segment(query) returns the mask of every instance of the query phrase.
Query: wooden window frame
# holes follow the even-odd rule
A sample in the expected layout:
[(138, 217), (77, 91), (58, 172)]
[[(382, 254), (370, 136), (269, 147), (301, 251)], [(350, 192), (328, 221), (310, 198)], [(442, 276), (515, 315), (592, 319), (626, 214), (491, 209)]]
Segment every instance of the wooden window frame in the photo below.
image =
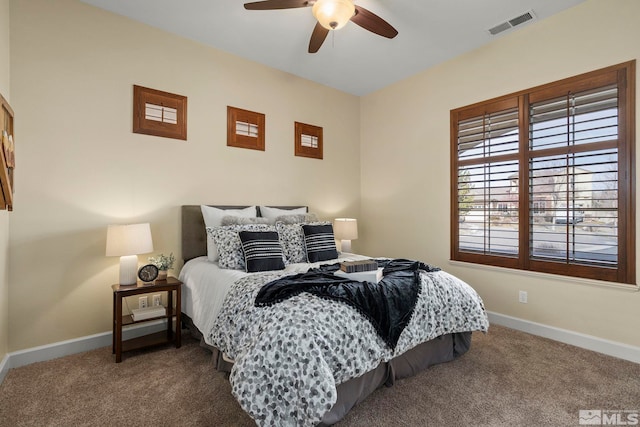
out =
[[(140, 86), (134, 84), (133, 109), (133, 132), (142, 134), (184, 140), (187, 140), (187, 97)], [(176, 123), (172, 123), (161, 121), (150, 120), (146, 118), (146, 103), (176, 110)]]
[[(587, 73), (460, 108), (451, 111), (451, 259), (460, 261), (576, 277), (635, 285), (635, 250), (636, 231), (635, 224), (635, 90), (635, 60)], [(618, 199), (617, 212), (618, 223), (617, 236), (617, 261), (615, 267), (600, 266), (595, 263), (558, 262), (536, 259), (532, 256), (531, 242), (530, 215), (534, 208), (530, 203), (530, 190), (529, 173), (530, 161), (538, 157), (529, 146), (529, 105), (537, 101), (547, 100), (557, 95), (603, 87), (612, 82), (618, 86), (618, 131), (615, 145), (618, 157), (617, 168)], [(515, 102), (518, 106), (519, 151), (517, 156), (519, 162), (518, 181), (518, 209), (520, 213), (518, 221), (518, 253), (514, 257), (460, 250), (460, 219), (458, 185), (458, 169), (469, 162), (458, 158), (458, 122), (483, 114), (490, 110), (498, 111)], [(484, 158), (477, 162), (487, 164), (491, 161)]]
[[(295, 131), (294, 150), (295, 156), (307, 157), (308, 158), (323, 159), (323, 128), (305, 123), (295, 122)], [(309, 147), (302, 144), (302, 135), (306, 135), (317, 138), (317, 147)]]
[[(227, 110), (227, 146), (265, 151), (265, 115), (261, 113), (255, 112), (234, 107), (228, 105)], [(257, 126), (257, 136), (241, 135), (236, 132), (236, 122), (241, 122)]]

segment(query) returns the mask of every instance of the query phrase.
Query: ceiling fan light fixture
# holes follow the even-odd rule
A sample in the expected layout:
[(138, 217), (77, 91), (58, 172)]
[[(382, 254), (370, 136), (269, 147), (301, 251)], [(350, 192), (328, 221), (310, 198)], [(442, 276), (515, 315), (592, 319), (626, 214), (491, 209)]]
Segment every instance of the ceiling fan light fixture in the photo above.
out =
[(325, 28), (329, 30), (337, 30), (343, 27), (355, 14), (355, 6), (352, 0), (318, 0), (313, 4), (312, 13), (319, 23)]

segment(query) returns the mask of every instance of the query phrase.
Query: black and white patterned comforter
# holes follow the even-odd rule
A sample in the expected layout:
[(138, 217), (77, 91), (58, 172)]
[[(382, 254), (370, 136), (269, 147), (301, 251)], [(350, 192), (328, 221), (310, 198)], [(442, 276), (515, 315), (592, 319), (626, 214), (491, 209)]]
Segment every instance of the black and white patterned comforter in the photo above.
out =
[(232, 392), (244, 410), (261, 426), (312, 426), (318, 423), (337, 401), (336, 385), (359, 376), (421, 343), (444, 334), (469, 331), (487, 331), (489, 324), (481, 298), (471, 287), (459, 279), (443, 271), (429, 273), (421, 271), (421, 291), (411, 320), (401, 335), (394, 352), (389, 348), (376, 332), (373, 326), (353, 308), (343, 303), (324, 299), (304, 293), (268, 307), (255, 307), (254, 302), (257, 294), (263, 285), (280, 277), (282, 273), (274, 272), (254, 274), (238, 280), (227, 295), (221, 312), (215, 321), (208, 340), (236, 362), (229, 376)]

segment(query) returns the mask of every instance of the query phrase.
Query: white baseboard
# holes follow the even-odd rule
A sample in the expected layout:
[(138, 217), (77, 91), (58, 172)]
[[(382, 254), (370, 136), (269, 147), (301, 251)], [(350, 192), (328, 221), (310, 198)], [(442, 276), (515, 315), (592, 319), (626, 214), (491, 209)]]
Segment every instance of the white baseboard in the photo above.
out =
[(0, 363), (0, 383), (1, 385), (3, 381), (10, 368), (9, 366), (10, 356), (9, 354), (6, 354), (3, 359)]
[(618, 342), (608, 340), (593, 336), (525, 320), (493, 312), (488, 312), (490, 323), (493, 323), (532, 334), (579, 347), (637, 363), (640, 363), (640, 347), (633, 346)]
[[(15, 368), (33, 363), (49, 360), (98, 348), (112, 345), (112, 331), (92, 335), (45, 345), (28, 349), (10, 353), (7, 355), (9, 360), (6, 369)], [(158, 320), (140, 324), (132, 325), (123, 329), (123, 340), (129, 339), (161, 331), (166, 329), (166, 320)], [(0, 369), (0, 384), (4, 378)]]

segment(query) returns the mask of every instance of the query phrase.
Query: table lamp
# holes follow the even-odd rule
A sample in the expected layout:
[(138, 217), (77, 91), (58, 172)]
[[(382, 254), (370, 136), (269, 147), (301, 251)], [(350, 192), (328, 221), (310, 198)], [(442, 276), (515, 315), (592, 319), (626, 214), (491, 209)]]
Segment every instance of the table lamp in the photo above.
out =
[(120, 260), (119, 285), (132, 285), (137, 283), (137, 272), (138, 262), (137, 255), (152, 252), (153, 248), (152, 238), (149, 223), (140, 223), (142, 224), (118, 225), (109, 225), (107, 231), (106, 252), (106, 256), (120, 256)]
[(351, 252), (351, 240), (358, 239), (357, 220), (352, 218), (336, 218), (334, 222), (334, 232), (335, 238), (341, 241), (341, 252)]

